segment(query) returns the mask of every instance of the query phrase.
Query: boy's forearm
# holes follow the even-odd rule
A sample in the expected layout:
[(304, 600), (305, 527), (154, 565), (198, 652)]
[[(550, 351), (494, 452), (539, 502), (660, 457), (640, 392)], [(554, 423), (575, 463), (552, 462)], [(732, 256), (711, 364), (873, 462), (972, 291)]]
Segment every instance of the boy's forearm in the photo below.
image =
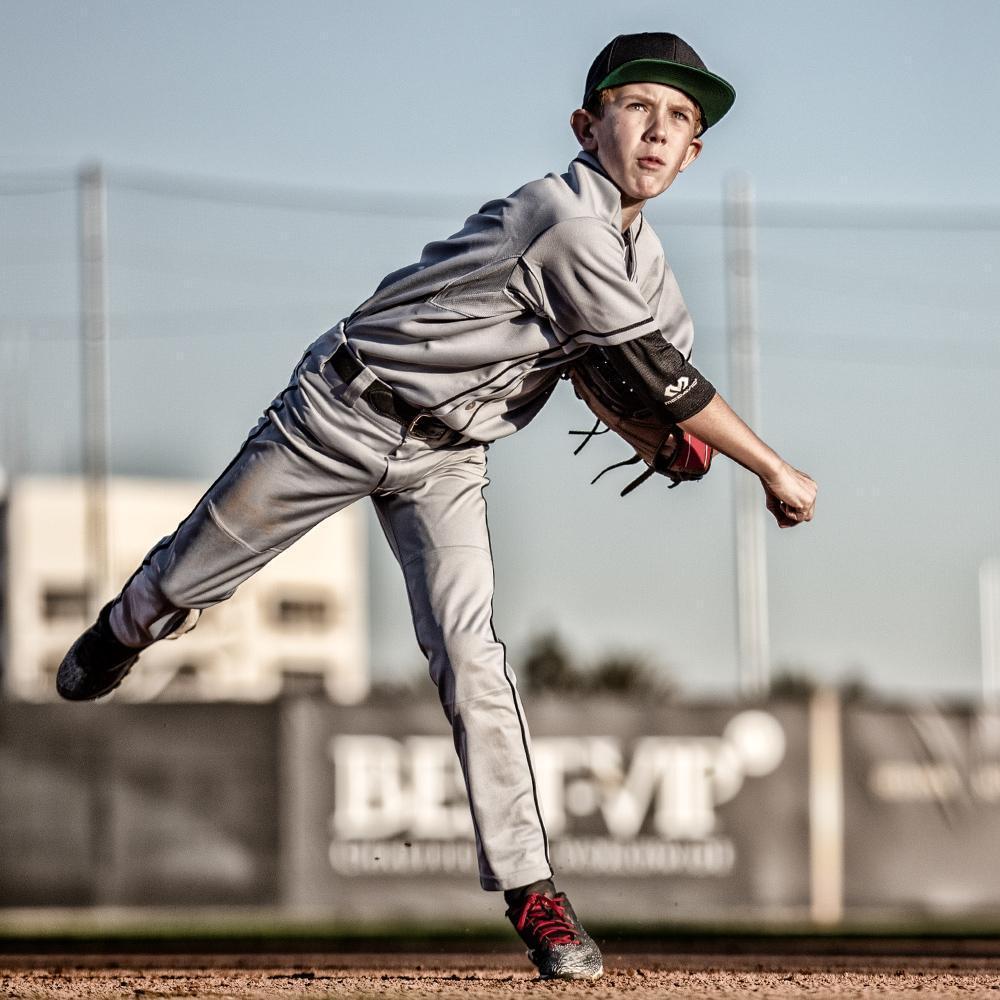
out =
[(680, 422), (679, 426), (763, 479), (769, 479), (776, 475), (785, 463), (782, 458), (753, 432), (717, 392), (707, 405), (693, 416)]
[(679, 426), (757, 475), (766, 495), (766, 506), (782, 529), (813, 520), (817, 489), (815, 483), (810, 476), (792, 467), (754, 433), (717, 393), (704, 408), (691, 417), (680, 422)]

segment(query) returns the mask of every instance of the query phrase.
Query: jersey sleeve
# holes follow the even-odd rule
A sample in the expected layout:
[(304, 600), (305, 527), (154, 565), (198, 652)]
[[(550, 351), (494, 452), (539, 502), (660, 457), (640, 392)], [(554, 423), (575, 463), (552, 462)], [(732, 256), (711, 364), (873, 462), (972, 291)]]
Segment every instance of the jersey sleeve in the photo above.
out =
[(640, 286), (629, 279), (625, 262), (625, 246), (621, 233), (608, 223), (590, 217), (565, 220), (553, 225), (537, 238), (522, 256), (513, 279), (516, 291), (531, 304), (537, 313), (545, 315), (562, 339), (584, 346), (592, 344), (614, 346), (655, 331), (659, 328)]
[(677, 423), (693, 416), (706, 406), (716, 394), (715, 387), (673, 346), (656, 331), (607, 350), (605, 355), (616, 371), (636, 392), (639, 397), (651, 411), (665, 414), (671, 422)]

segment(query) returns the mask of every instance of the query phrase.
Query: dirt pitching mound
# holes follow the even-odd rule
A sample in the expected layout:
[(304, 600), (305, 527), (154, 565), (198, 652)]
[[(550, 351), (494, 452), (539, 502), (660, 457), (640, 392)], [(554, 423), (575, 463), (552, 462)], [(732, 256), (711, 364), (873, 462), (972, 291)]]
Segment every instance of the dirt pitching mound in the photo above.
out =
[(1000, 995), (1000, 974), (995, 960), (959, 958), (790, 957), (762, 956), (606, 956), (607, 974), (593, 983), (540, 982), (522, 959), (510, 956), (324, 956), (255, 956), (215, 956), (0, 956), (0, 996), (28, 1000), (171, 998), (190, 997), (241, 1000), (385, 998), (474, 1000), (515, 996), (575, 996), (613, 1000), (649, 997), (710, 998), (837, 998), (952, 997), (997, 999)]

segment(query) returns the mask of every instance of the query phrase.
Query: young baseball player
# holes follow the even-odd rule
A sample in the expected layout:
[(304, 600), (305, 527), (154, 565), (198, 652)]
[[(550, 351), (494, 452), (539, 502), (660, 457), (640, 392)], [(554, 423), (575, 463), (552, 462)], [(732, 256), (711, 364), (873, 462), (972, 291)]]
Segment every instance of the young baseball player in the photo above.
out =
[(543, 978), (594, 978), (602, 974), (602, 957), (562, 893), (556, 893), (531, 762), (529, 733), (514, 676), (492, 624), (493, 568), (484, 497), (487, 444), (526, 425), (548, 398), (566, 367), (599, 346), (647, 404), (760, 477), (768, 508), (783, 528), (812, 518), (816, 487), (810, 478), (792, 468), (748, 429), (689, 361), (694, 330), (672, 273), (642, 209), (699, 156), (703, 133), (728, 111), (736, 95), (728, 83), (708, 71), (691, 47), (671, 33), (618, 36), (599, 54), (588, 74), (582, 105), (570, 120), (582, 150), (564, 174), (550, 174), (480, 208), (457, 234), (426, 246), (419, 261), (387, 276), (367, 302), (312, 344), (229, 466), (173, 534), (155, 546), (121, 591), (70, 649), (58, 670), (58, 693), (72, 701), (98, 698), (117, 687), (146, 646), (192, 628), (201, 610), (230, 597), (240, 584), (327, 515), (369, 496), (405, 577), (415, 630), (454, 734), (474, 821), (481, 885), (504, 893), (508, 914)]

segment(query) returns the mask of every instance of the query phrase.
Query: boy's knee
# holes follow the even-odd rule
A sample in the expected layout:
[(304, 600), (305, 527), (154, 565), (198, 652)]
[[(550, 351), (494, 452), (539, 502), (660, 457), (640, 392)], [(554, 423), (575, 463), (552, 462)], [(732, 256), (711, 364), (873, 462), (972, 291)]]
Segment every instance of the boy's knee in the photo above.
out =
[(446, 634), (439, 634), (437, 642), (425, 647), (427, 651), (431, 676), (438, 688), (443, 702), (448, 703), (459, 702), (480, 696), (484, 692), (495, 688), (504, 676), (505, 657), (503, 647), (492, 634), (469, 630), (459, 630)]
[(169, 545), (152, 560), (152, 567), (156, 584), (167, 602), (178, 609), (205, 608), (230, 598), (241, 583), (269, 560), (274, 553), (253, 550), (223, 530), (208, 513), (207, 505), (203, 505), (182, 525)]
[(159, 576), (158, 587), (165, 602), (177, 610), (202, 609), (221, 602), (232, 596), (235, 590), (226, 580), (201, 578), (195, 574), (185, 573), (174, 570), (168, 570)]

